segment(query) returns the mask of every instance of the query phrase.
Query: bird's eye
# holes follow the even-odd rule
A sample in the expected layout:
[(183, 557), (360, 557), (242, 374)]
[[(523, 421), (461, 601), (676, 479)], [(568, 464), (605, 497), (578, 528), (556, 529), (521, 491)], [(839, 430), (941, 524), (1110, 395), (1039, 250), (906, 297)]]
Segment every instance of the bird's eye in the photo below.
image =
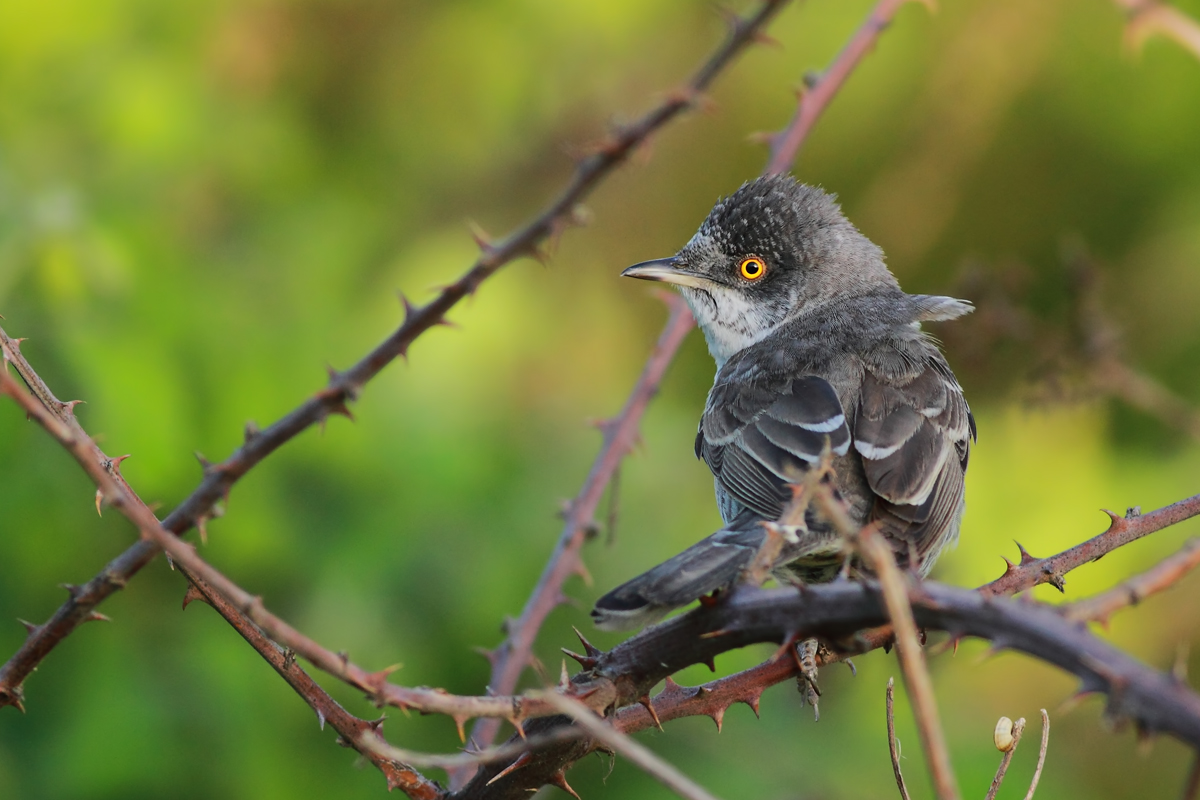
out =
[(760, 278), (765, 274), (766, 268), (765, 263), (759, 257), (749, 257), (744, 259), (740, 262), (739, 269), (741, 276), (747, 280), (754, 281)]

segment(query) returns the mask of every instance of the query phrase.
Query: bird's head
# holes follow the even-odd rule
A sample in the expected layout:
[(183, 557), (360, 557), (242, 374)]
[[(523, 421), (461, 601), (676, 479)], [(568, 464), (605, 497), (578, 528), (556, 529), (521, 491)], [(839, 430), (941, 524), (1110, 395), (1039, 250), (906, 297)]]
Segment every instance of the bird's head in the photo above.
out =
[(705, 335), (712, 355), (720, 365), (738, 351), (762, 339), (784, 321), (842, 298), (878, 291), (882, 287), (898, 288), (894, 278), (884, 265), (882, 252), (846, 219), (832, 196), (783, 174), (750, 181), (715, 205), (695, 235), (674, 257), (635, 264), (621, 275), (670, 283), (680, 290)]

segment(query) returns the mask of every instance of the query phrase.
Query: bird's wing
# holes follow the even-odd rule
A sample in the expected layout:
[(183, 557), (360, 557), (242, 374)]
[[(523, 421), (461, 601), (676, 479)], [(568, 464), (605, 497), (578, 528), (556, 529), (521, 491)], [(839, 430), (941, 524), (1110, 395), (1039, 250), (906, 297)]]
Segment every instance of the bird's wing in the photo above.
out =
[(866, 363), (854, 428), (854, 446), (862, 458), (867, 483), (877, 497), (870, 518), (879, 521), (903, 564), (912, 559), (927, 568), (949, 537), (956, 535), (964, 494), (963, 478), (969, 454), (969, 440), (974, 438), (975, 424), (959, 386), (940, 355), (929, 349), (922, 358), (907, 360), (908, 369), (886, 369)]
[(843, 408), (833, 387), (824, 378), (808, 375), (794, 378), (767, 378), (761, 376), (716, 384), (711, 394), (696, 439), (696, 453), (710, 468), (722, 486), (741, 506), (752, 510), (763, 519), (772, 520), (779, 517), (790, 494), (786, 484), (797, 482), (809, 466), (819, 461), (827, 438), (834, 455), (845, 455), (850, 445), (850, 434)]

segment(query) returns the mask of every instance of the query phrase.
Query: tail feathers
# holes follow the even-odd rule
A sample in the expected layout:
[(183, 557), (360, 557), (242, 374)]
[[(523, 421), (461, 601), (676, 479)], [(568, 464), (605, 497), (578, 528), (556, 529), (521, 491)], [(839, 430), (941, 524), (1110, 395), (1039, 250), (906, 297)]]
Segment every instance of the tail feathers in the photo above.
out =
[(720, 530), (686, 550), (611, 591), (597, 601), (591, 615), (595, 623), (602, 630), (623, 630), (636, 628), (656, 622), (673, 609), (686, 605), (711, 592), (733, 584), (750, 563), (762, 542), (765, 533), (759, 525), (747, 530)]

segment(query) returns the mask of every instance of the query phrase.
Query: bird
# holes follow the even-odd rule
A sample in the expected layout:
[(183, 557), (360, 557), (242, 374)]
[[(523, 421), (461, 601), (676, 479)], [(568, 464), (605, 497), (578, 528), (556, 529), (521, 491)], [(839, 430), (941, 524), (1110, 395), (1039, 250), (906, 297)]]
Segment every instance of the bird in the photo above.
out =
[[(900, 566), (924, 577), (947, 547), (957, 542), (965, 505), (964, 477), (977, 430), (962, 389), (935, 340), (920, 324), (956, 319), (974, 310), (970, 302), (949, 297), (905, 293), (885, 263), (883, 251), (846, 219), (834, 195), (781, 174), (754, 179), (717, 202), (692, 238), (673, 257), (643, 262), (623, 270), (622, 276), (670, 284), (681, 293), (705, 339), (717, 369), (695, 437), (695, 453), (712, 471), (722, 528), (673, 557), (608, 592), (596, 602), (591, 616), (601, 630), (626, 630), (655, 623), (671, 611), (737, 584), (764, 544), (767, 523), (778, 520), (793, 495), (791, 487), (822, 465), (831, 469), (832, 490), (857, 526), (875, 522)], [(846, 550), (834, 526), (811, 503), (771, 567), (776, 578), (795, 584), (827, 582), (851, 572)], [(862, 565), (855, 563), (854, 575), (871, 577)]]

